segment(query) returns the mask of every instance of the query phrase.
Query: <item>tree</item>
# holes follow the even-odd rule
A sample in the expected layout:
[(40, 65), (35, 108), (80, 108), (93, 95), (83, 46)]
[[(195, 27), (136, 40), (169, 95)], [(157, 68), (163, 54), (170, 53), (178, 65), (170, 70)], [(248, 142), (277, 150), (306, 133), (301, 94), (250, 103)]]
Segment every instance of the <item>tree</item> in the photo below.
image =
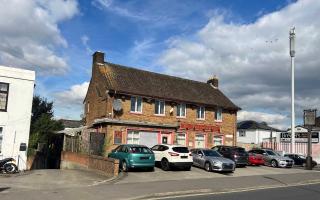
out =
[(47, 143), (49, 140), (53, 135), (55, 131), (62, 130), (63, 126), (61, 122), (54, 119), (53, 116), (53, 102), (49, 102), (45, 99), (44, 99), (39, 96), (34, 96), (33, 100), (32, 109), (31, 125), (30, 130), (29, 149), (29, 153), (33, 152), (33, 150), (37, 148), (38, 143)]

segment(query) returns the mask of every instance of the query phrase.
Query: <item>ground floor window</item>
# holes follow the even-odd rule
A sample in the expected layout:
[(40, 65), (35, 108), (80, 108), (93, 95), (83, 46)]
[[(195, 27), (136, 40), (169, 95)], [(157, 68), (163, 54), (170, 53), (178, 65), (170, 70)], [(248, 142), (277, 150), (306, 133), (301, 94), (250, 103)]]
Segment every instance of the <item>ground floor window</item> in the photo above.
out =
[(186, 144), (186, 134), (184, 133), (177, 133), (176, 138), (176, 142), (178, 145), (182, 145), (185, 146)]
[(213, 140), (213, 144), (214, 146), (223, 145), (223, 136), (219, 135), (215, 135), (217, 136), (214, 136)]
[(128, 131), (127, 140), (127, 144), (139, 144), (140, 136), (140, 135), (139, 131)]
[(205, 135), (203, 134), (196, 134), (195, 137), (195, 148), (205, 148)]
[(114, 131), (114, 144), (121, 144), (122, 142), (122, 132), (120, 131)]
[(2, 148), (3, 134), (3, 127), (0, 127), (0, 155), (2, 152)]

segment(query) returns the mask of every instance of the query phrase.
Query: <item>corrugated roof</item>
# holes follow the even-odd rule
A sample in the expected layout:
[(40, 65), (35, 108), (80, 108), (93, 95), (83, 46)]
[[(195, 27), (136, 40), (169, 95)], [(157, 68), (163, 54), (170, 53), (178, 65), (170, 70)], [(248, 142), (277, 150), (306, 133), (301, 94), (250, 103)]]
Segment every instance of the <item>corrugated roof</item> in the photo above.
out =
[(107, 78), (105, 83), (108, 89), (116, 91), (120, 93), (126, 93), (136, 95), (146, 96), (168, 100), (197, 104), (222, 107), (223, 108), (233, 110), (240, 110), (240, 108), (236, 105), (218, 89), (213, 87), (209, 84), (202, 82), (162, 74), (161, 74), (124, 66), (111, 63), (105, 63), (104, 67), (100, 67), (100, 72)]

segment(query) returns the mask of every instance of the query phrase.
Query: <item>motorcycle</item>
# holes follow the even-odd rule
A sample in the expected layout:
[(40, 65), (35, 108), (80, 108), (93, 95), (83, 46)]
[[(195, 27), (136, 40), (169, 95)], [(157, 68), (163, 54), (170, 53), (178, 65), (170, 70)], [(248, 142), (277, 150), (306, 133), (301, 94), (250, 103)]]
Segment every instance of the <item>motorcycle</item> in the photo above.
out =
[(18, 168), (16, 164), (15, 163), (15, 159), (11, 158), (7, 158), (0, 160), (0, 172), (4, 172), (10, 174), (12, 174), (18, 172)]

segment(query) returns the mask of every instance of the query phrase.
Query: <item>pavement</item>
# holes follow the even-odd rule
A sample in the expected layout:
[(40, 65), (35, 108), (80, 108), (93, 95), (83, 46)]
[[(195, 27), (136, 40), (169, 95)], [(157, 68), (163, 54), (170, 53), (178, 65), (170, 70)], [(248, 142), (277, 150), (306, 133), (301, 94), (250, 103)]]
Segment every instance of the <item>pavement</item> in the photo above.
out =
[(116, 180), (101, 175), (86, 171), (74, 170), (37, 170), (21, 176), (3, 177), (0, 176), (0, 194), (1, 200), (23, 199), (26, 200), (59, 200), (57, 199), (71, 200), (75, 199), (80, 200), (88, 199), (92, 200), (119, 199), (141, 199), (168, 198), (179, 195), (194, 194), (207, 194), (219, 192), (224, 192), (250, 190), (272, 187), (287, 187), (296, 184), (301, 184), (320, 183), (320, 171), (308, 171), (301, 169), (285, 169), (265, 167), (256, 167), (238, 168), (235, 173), (231, 174), (210, 173), (198, 168), (193, 168), (190, 172), (180, 171), (174, 171), (164, 172), (157, 168), (154, 172), (144, 172), (140, 171), (123, 174)]

